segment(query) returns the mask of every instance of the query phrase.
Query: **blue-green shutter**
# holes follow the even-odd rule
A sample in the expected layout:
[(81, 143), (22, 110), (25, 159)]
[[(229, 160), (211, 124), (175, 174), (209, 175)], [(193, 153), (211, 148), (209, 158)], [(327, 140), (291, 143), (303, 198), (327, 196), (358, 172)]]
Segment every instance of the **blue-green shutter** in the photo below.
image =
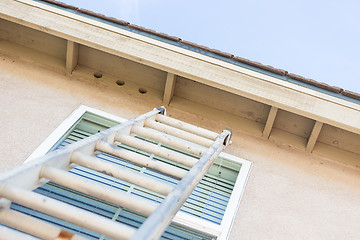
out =
[[(241, 166), (242, 165), (223, 158), (219, 157), (203, 179), (190, 196), (180, 210), (187, 213), (212, 222), (218, 224), (220, 224)], [(34, 191), (87, 210), (129, 225), (137, 228), (144, 221), (145, 217), (133, 212), (115, 205), (58, 185), (50, 182), (34, 190)], [(68, 131), (51, 149), (50, 151), (60, 148), (96, 133), (117, 124), (116, 122), (91, 113), (85, 113)], [(93, 170), (80, 166), (71, 170), (71, 173), (87, 178), (153, 201), (160, 202), (165, 197), (161, 195)], [(37, 217), (53, 223), (61, 227), (92, 239), (104, 239), (104, 236), (44, 214), (13, 203), (11, 208)], [(142, 173), (169, 183), (176, 184), (178, 180), (107, 154), (100, 153), (97, 157)], [(171, 224), (161, 238), (163, 239), (212, 239), (212, 237)], [(153, 156), (158, 160), (186, 169), (188, 168), (160, 157)], [(121, 144), (118, 146), (149, 156), (151, 154)]]

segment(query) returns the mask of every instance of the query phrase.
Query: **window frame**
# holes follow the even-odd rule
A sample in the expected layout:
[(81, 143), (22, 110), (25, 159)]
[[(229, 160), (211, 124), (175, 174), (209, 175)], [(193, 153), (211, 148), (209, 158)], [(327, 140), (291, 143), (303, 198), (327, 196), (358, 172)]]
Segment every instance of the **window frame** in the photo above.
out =
[[(223, 152), (218, 156), (242, 164), (228, 203), (222, 220), (220, 225), (208, 221), (179, 211), (174, 218), (173, 222), (182, 226), (185, 227), (208, 234), (212, 235), (219, 240), (224, 240), (228, 238), (238, 210), (241, 199), (244, 193), (245, 187), (253, 164), (249, 161)], [(80, 119), (86, 112), (98, 115), (104, 118), (122, 123), (128, 120), (100, 110), (83, 105), (80, 105), (48, 136), (24, 162), (26, 163), (31, 161), (46, 154)]]

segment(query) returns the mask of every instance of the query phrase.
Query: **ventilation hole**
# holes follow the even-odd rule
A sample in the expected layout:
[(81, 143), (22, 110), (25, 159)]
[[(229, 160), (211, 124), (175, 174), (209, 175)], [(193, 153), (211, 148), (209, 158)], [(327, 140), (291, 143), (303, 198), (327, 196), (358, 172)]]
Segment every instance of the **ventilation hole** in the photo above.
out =
[(102, 77), (102, 73), (100, 72), (96, 72), (95, 74), (94, 72), (94, 77), (97, 78), (101, 78)]
[(142, 94), (148, 93), (147, 92), (147, 90), (143, 88), (139, 88), (138, 91)]
[(116, 83), (117, 85), (121, 86), (125, 84), (125, 82), (121, 80), (117, 80)]

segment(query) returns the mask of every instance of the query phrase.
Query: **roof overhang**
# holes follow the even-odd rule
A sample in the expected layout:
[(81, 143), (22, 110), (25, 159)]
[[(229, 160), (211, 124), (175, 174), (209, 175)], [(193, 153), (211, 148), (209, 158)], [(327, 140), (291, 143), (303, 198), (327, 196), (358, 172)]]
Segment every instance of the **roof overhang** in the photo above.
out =
[[(269, 136), (278, 109), (295, 114), (307, 119), (311, 119), (314, 123), (310, 136), (305, 136), (307, 144), (313, 148), (322, 126), (324, 124), (345, 130), (354, 136), (355, 140), (359, 139), (360, 129), (360, 101), (349, 101), (306, 87), (289, 82), (271, 75), (256, 71), (171, 44), (130, 31), (123, 29), (115, 24), (100, 20), (96, 18), (67, 9), (37, 1), (27, 0), (2, 0), (0, 4), (0, 18), (55, 36), (66, 41), (65, 52), (65, 62), (60, 64), (60, 70), (70, 75), (77, 63), (79, 45), (85, 46), (106, 53), (167, 73), (163, 86), (158, 87), (166, 104), (169, 104), (174, 93), (174, 76), (185, 79), (219, 90), (223, 93), (227, 93), (255, 101), (269, 106), (267, 118), (262, 133)], [(237, 101), (231, 104), (237, 105)]]

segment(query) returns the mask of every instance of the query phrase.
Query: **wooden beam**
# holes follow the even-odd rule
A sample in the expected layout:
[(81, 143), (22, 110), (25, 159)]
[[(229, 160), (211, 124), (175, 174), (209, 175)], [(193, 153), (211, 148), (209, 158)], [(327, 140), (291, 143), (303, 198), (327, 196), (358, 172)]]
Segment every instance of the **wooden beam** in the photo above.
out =
[(265, 138), (269, 138), (270, 133), (274, 123), (276, 115), (277, 115), (278, 108), (272, 106), (269, 113), (265, 126), (263, 132), (263, 137)]
[(313, 128), (310, 136), (307, 143), (306, 150), (308, 152), (312, 152), (313, 149), (320, 133), (321, 129), (323, 125), (323, 123), (318, 121), (316, 121)]
[(67, 42), (66, 62), (66, 73), (67, 75), (71, 75), (72, 72), (76, 66), (78, 62), (78, 56), (79, 48), (79, 44), (69, 40)]
[(176, 75), (172, 74), (173, 73), (168, 73), (167, 76), (164, 92), (163, 100), (163, 104), (167, 106), (168, 106), (173, 96), (176, 83)]

